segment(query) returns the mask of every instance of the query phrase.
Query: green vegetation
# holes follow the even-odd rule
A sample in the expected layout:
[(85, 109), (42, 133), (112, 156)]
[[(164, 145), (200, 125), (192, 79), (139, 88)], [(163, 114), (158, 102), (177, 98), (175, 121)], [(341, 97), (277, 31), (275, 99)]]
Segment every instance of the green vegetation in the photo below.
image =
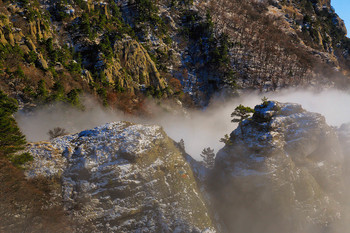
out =
[(211, 149), (209, 146), (208, 148), (204, 148), (201, 154), (199, 155), (202, 157), (204, 165), (209, 168), (213, 168), (215, 163), (215, 156), (214, 149)]
[[(145, 23), (147, 22), (155, 28), (155, 32), (156, 32), (158, 36), (166, 35), (167, 31), (167, 27), (163, 20), (158, 14), (159, 9), (158, 8), (154, 3), (154, 1), (150, 0), (135, 0), (135, 3), (138, 14), (136, 21), (139, 24)], [(142, 33), (143, 28), (142, 27), (140, 28)]]
[[(314, 67), (312, 55), (293, 45), (297, 38), (284, 37), (280, 30), (275, 29), (274, 19), (263, 18), (267, 10), (266, 4), (231, 1), (219, 1), (208, 4), (200, 11), (193, 7), (193, 0), (177, 0), (165, 1), (139, 0), (129, 1), (125, 4), (112, 0), (105, 0), (101, 2), (78, 0), (60, 0), (47, 3), (50, 7), (43, 8), (39, 0), (21, 0), (17, 2), (19, 10), (15, 21), (8, 17), (9, 5), (13, 1), (3, 1), (4, 11), (0, 15), (0, 19), (3, 25), (3, 42), (0, 46), (0, 68), (7, 86), (11, 86), (11, 91), (22, 91), (25, 102), (51, 103), (58, 100), (77, 106), (81, 105), (79, 98), (81, 90), (87, 91), (98, 97), (105, 106), (114, 102), (125, 92), (132, 92), (129, 98), (143, 98), (148, 95), (157, 98), (165, 98), (175, 96), (182, 100), (191, 100), (191, 95), (183, 93), (181, 82), (170, 84), (172, 78), (182, 81), (194, 75), (198, 78), (195, 84), (194, 93), (201, 92), (208, 95), (224, 87), (237, 88), (236, 81), (238, 76), (244, 79), (243, 85), (255, 88), (275, 90), (283, 85), (289, 85), (301, 82), (306, 79)], [(308, 0), (297, 0), (292, 3), (285, 0), (279, 3), (286, 5), (279, 10), (286, 11), (286, 16), (294, 19), (292, 27), (296, 29), (301, 26), (303, 32), (297, 32), (299, 37), (318, 50), (333, 51), (342, 68), (350, 63), (340, 54), (346, 54), (345, 48), (349, 48), (350, 40), (344, 38), (341, 25), (337, 26), (335, 10), (317, 8), (315, 2)], [(122, 41), (130, 37), (140, 43), (144, 47), (155, 64), (159, 74), (169, 87), (161, 89), (151, 87), (144, 72), (132, 72), (132, 68), (125, 68), (129, 62), (124, 60)], [(222, 14), (219, 9), (232, 9), (232, 16)], [(113, 86), (110, 82), (111, 78), (115, 81), (124, 79)], [(218, 7), (225, 2), (225, 8)], [(16, 82), (22, 85), (11, 85)], [(131, 79), (135, 82), (130, 86)]]
[(5, 66), (3, 65), (6, 65), (6, 67), (11, 66), (15, 67), (19, 65), (20, 63), (24, 61), (24, 54), (20, 47), (16, 44), (15, 46), (12, 46), (8, 44), (4, 45), (0, 44), (0, 62), (1, 68)]
[(100, 50), (104, 55), (105, 59), (109, 62), (113, 61), (112, 60), (113, 55), (113, 51), (111, 43), (108, 35), (105, 35), (101, 41), (99, 45)]
[(98, 88), (96, 92), (97, 92), (97, 93), (101, 98), (103, 100), (103, 104), (105, 107), (108, 106), (107, 97), (107, 92), (105, 88), (99, 87), (101, 88)]
[(60, 81), (56, 81), (58, 82), (55, 82), (52, 88), (52, 91), (50, 96), (50, 100), (53, 101), (64, 101), (65, 99), (65, 92), (64, 87)]
[(82, 92), (82, 90), (80, 89), (72, 89), (67, 95), (67, 100), (71, 105), (81, 108), (83, 108), (83, 106), (80, 100), (79, 96)]
[(220, 139), (220, 142), (222, 142), (226, 145), (224, 146), (228, 146), (232, 145), (232, 142), (229, 135), (227, 134), (225, 134), (223, 138)]
[(269, 102), (267, 97), (264, 96), (261, 100), (264, 107), (267, 107)]
[(35, 93), (29, 88), (25, 88), (27, 89), (23, 90), (33, 94), (36, 100), (43, 104), (45, 104), (59, 101), (70, 104), (71, 105), (75, 107), (82, 108), (83, 108), (83, 106), (80, 100), (80, 95), (83, 91), (80, 89), (73, 89), (66, 93), (63, 84), (59, 81), (55, 82), (51, 89), (51, 93), (47, 88), (46, 82), (42, 79), (38, 81), (37, 88)]
[(33, 161), (33, 157), (30, 153), (26, 152), (25, 153), (13, 155), (10, 159), (10, 160), (13, 164), (14, 165), (18, 167), (19, 167), (30, 161)]
[(36, 93), (36, 98), (41, 101), (46, 102), (46, 101), (48, 97), (48, 90), (47, 90), (45, 81), (42, 78), (38, 83), (38, 85)]
[[(338, 21), (338, 17), (333, 8), (329, 9), (324, 7), (322, 10), (316, 10), (311, 2), (312, 1), (302, 0), (300, 3), (302, 12), (304, 16), (303, 23), (302, 31), (304, 35), (304, 39), (314, 42), (317, 46), (313, 45), (313, 47), (317, 47), (318, 44), (322, 42), (326, 44), (330, 42), (328, 36), (332, 37), (332, 44), (335, 48), (339, 46), (337, 45), (340, 41), (344, 42), (346, 40), (345, 33), (341, 28), (335, 25)], [(320, 41), (319, 32), (322, 37), (322, 41)], [(307, 36), (311, 37), (308, 40)], [(318, 17), (314, 17), (315, 14)]]
[(30, 161), (34, 158), (28, 153), (20, 154), (14, 154), (17, 152), (24, 149), (24, 145), (26, 144), (25, 136), (21, 132), (16, 123), (15, 119), (13, 118), (13, 114), (18, 110), (17, 101), (14, 99), (10, 98), (0, 90), (0, 151), (12, 161), (14, 165), (18, 166), (22, 165), (26, 162)]
[(234, 112), (232, 112), (231, 117), (233, 117), (233, 118), (230, 122), (239, 123), (240, 128), (243, 136), (243, 131), (242, 122), (249, 117), (250, 117), (251, 114), (254, 113), (254, 109), (250, 108), (251, 107), (244, 106), (241, 104), (235, 108)]
[(205, 61), (205, 67), (215, 70), (214, 76), (219, 76), (223, 83), (234, 89), (236, 86), (235, 77), (235, 73), (232, 68), (230, 57), (230, 50), (233, 46), (233, 44), (230, 40), (227, 34), (222, 32), (217, 35), (214, 32), (214, 26), (215, 26), (209, 11), (206, 14), (204, 19), (196, 12), (190, 11), (192, 10), (184, 11), (182, 18), (183, 18), (182, 22), (183, 26), (181, 30), (181, 34), (189, 40), (195, 44), (199, 44), (200, 54), (195, 55)]
[(231, 122), (240, 123), (244, 120), (248, 118), (252, 112), (253, 113), (254, 113), (254, 109), (250, 108), (251, 107), (243, 106), (241, 103), (240, 105), (236, 107), (234, 111), (230, 116), (234, 118), (231, 120)]

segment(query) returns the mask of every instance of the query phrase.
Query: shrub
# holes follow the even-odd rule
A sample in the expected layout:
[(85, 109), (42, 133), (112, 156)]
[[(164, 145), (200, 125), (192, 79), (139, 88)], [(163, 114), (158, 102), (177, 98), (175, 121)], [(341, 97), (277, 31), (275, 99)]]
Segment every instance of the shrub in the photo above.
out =
[(42, 78), (38, 83), (37, 91), (35, 92), (37, 92), (36, 97), (39, 99), (43, 101), (47, 101), (46, 100), (48, 96), (48, 90), (47, 90), (45, 81)]
[(79, 96), (82, 91), (81, 89), (73, 89), (67, 94), (67, 98), (68, 102), (74, 106), (78, 107), (82, 107)]
[(23, 165), (28, 162), (33, 160), (33, 156), (30, 153), (26, 152), (27, 153), (23, 153), (18, 155), (13, 155), (10, 160), (13, 164), (14, 165), (18, 167)]
[(69, 134), (64, 128), (59, 127), (55, 127), (54, 129), (48, 131), (48, 134), (50, 138), (50, 140), (55, 138), (58, 137), (63, 136)]
[(220, 142), (223, 142), (225, 145), (226, 146), (232, 145), (232, 142), (229, 135), (227, 134), (225, 134), (223, 138), (220, 139)]

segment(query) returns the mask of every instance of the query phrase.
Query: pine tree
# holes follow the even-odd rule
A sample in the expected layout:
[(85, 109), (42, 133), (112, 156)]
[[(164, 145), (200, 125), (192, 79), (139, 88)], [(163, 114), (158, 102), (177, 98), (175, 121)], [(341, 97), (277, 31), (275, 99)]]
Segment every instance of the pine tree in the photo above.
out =
[(178, 142), (178, 146), (180, 150), (185, 151), (185, 144), (183, 139), (182, 139)]
[(243, 131), (242, 122), (243, 121), (249, 117), (251, 113), (254, 113), (254, 109), (253, 109), (249, 107), (243, 106), (241, 103), (240, 105), (236, 107), (234, 111), (231, 115), (231, 117), (235, 117), (231, 120), (231, 122), (235, 122), (239, 123), (239, 127), (240, 125), (242, 135), (243, 135)]
[(265, 107), (267, 107), (269, 103), (268, 99), (265, 95), (261, 100), (262, 101), (262, 105)]
[(203, 158), (203, 161), (206, 167), (211, 168), (213, 168), (215, 163), (215, 156), (214, 149), (211, 149), (209, 146), (208, 148), (204, 148), (200, 156)]
[(24, 148), (26, 142), (25, 137), (21, 132), (16, 123), (15, 119), (13, 118), (13, 114), (18, 110), (17, 101), (14, 99), (7, 97), (7, 95), (0, 91), (0, 150), (3, 154), (7, 156), (12, 154)]
[(227, 134), (225, 134), (223, 138), (220, 139), (220, 142), (223, 142), (225, 145), (226, 146), (232, 145), (232, 142), (229, 135)]
[(44, 101), (46, 101), (48, 96), (48, 90), (47, 90), (45, 81), (42, 79), (40, 80), (39, 80), (38, 84), (36, 97), (41, 100)]

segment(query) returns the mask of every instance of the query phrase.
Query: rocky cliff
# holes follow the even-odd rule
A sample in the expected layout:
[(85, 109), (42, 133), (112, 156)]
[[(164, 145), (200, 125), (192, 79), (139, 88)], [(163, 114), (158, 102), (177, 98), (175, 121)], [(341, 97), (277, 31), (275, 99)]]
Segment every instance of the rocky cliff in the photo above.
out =
[(62, 181), (62, 196), (65, 210), (69, 213), (75, 222), (79, 222), (80, 226), (76, 231), (103, 232), (109, 231), (116, 232), (215, 232), (207, 207), (198, 188), (191, 169), (181, 153), (160, 127), (156, 126), (137, 125), (126, 122), (108, 124), (72, 135), (57, 138), (49, 142), (30, 143), (26, 149), (34, 155), (34, 161), (26, 165), (26, 174), (28, 178), (43, 177), (56, 177)]
[[(22, 1), (1, 1), (0, 6), (0, 50), (1, 88), (7, 93), (19, 100), (20, 105), (56, 101), (74, 102), (71, 97), (78, 93), (87, 92), (96, 96), (106, 105), (121, 108), (118, 99), (126, 98), (133, 103), (140, 103), (145, 95), (161, 99), (168, 98), (203, 105), (208, 104), (211, 97), (217, 93), (227, 89), (230, 95), (238, 90), (255, 89), (269, 91), (292, 86), (338, 86), (343, 87), (348, 84), (350, 40), (346, 36), (346, 27), (331, 7), (329, 1), (276, 1), (230, 1), (226, 0), (214, 1), (128, 1), (124, 0), (82, 1), (75, 0), (65, 1)], [(38, 91), (43, 86), (41, 80), (45, 81), (46, 92)]]
[(114, 54), (115, 59), (110, 62), (105, 64), (104, 71), (107, 79), (109, 83), (125, 89), (125, 90), (135, 92), (133, 91), (147, 88), (152, 87), (158, 90), (162, 90), (166, 88), (166, 81), (161, 77), (157, 68), (154, 62), (151, 58), (148, 53), (141, 44), (131, 38), (126, 38), (118, 42), (117, 40), (114, 46)]
[(299, 104), (284, 104), (272, 101), (255, 107), (255, 113), (252, 117), (242, 122), (241, 126), (231, 133), (230, 140), (224, 148), (218, 152), (210, 186), (212, 190), (214, 205), (228, 232), (338, 232), (331, 229), (343, 216), (342, 200), (344, 192), (343, 167), (344, 157), (335, 131), (325, 123), (324, 117), (319, 114), (305, 111)]

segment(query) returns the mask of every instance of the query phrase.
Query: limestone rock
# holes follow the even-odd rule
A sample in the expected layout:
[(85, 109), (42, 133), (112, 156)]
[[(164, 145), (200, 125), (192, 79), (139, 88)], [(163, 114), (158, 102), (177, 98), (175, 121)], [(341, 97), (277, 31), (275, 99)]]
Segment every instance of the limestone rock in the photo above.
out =
[(147, 52), (140, 43), (130, 38), (119, 41), (115, 41), (114, 50), (122, 66), (128, 71), (135, 82), (147, 86), (153, 86), (157, 89), (164, 89), (166, 85), (165, 81), (160, 75), (157, 69), (155, 64)]
[(40, 53), (38, 53), (38, 60), (43, 69), (47, 70), (49, 68), (47, 62), (44, 58), (42, 54)]
[(341, 217), (341, 206), (339, 201), (342, 197), (343, 184), (342, 175), (343, 154), (335, 131), (326, 124), (324, 117), (319, 114), (305, 111), (299, 104), (284, 104), (270, 101), (265, 105), (257, 106), (253, 117), (242, 122), (242, 127), (238, 127), (231, 135), (231, 145), (227, 145), (218, 153), (214, 170), (211, 178), (215, 205), (218, 212), (229, 232), (321, 232)]
[(62, 193), (66, 210), (81, 224), (82, 228), (91, 224), (95, 227), (94, 232), (215, 232), (205, 204), (198, 188), (190, 167), (179, 150), (175, 146), (173, 142), (164, 132), (161, 127), (150, 125), (136, 125), (126, 122), (118, 122), (104, 125), (91, 130), (87, 130), (77, 134), (64, 136), (54, 139), (50, 142), (30, 144), (27, 150), (34, 153), (34, 161), (27, 165), (26, 173), (28, 177), (44, 176), (48, 177), (57, 176), (62, 178)]
[(36, 47), (32, 40), (30, 38), (26, 38), (26, 43), (28, 47), (31, 51), (36, 51)]
[(0, 41), (2, 45), (4, 45), (8, 43), (5, 37), (5, 35), (2, 29), (0, 29)]

